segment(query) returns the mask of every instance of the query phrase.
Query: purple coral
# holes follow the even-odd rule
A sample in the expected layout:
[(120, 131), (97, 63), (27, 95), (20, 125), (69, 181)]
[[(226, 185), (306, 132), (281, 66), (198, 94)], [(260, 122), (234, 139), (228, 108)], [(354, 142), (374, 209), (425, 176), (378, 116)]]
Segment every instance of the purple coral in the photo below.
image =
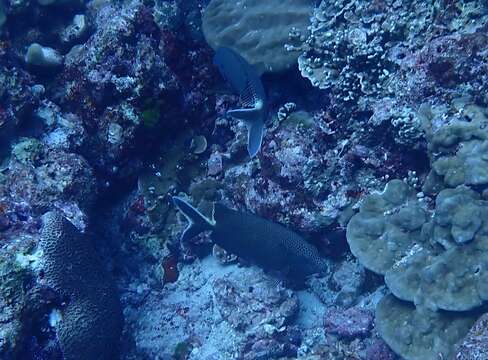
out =
[(368, 346), (366, 350), (365, 360), (394, 360), (398, 358), (389, 348), (384, 341), (380, 340), (376, 340)]

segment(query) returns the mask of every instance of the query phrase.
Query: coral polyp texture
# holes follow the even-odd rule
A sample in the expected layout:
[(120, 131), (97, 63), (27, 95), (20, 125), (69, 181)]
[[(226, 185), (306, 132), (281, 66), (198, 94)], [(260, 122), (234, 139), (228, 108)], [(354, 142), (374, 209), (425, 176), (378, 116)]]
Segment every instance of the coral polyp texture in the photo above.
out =
[(467, 333), (476, 320), (477, 314), (466, 315), (462, 313), (442, 312), (435, 312), (424, 308), (419, 310), (413, 304), (400, 301), (391, 295), (387, 295), (381, 300), (376, 309), (376, 326), (380, 334), (395, 352), (402, 355), (405, 359), (428, 360), (441, 358), (450, 359), (454, 354), (453, 345), (460, 341)]
[(369, 195), (362, 201), (359, 213), (352, 217), (347, 226), (347, 238), (352, 253), (358, 258), (365, 267), (380, 274), (384, 274), (398, 261), (404, 257), (415, 243), (421, 242), (421, 232), (422, 226), (427, 220), (427, 213), (420, 205), (416, 196), (416, 192), (401, 180), (393, 180), (388, 183), (383, 192)]
[[(357, 100), (360, 95), (373, 95), (381, 91), (391, 72), (397, 68), (391, 57), (399, 47), (401, 49), (404, 42), (411, 42), (413, 37), (418, 42), (422, 37), (422, 30), (426, 29), (434, 14), (434, 7), (412, 1), (396, 2), (392, 1), (376, 2), (358, 2), (342, 0), (340, 1), (323, 1), (314, 11), (310, 35), (301, 47), (303, 51), (298, 60), (300, 70), (303, 76), (311, 81), (312, 85), (324, 89), (330, 89), (345, 100)], [(415, 26), (408, 25), (415, 21)], [(419, 46), (414, 41), (413, 46)]]
[(67, 303), (60, 309), (61, 317), (55, 325), (57, 335), (65, 360), (97, 359), (104, 360), (113, 359), (119, 357), (120, 339), (123, 321), (120, 304), (115, 285), (111, 277), (104, 268), (89, 240), (83, 237), (75, 227), (57, 210), (43, 215), (43, 226), (41, 231), (39, 244), (42, 251), (42, 267), (45, 284), (54, 290)]
[[(471, 106), (466, 113), (472, 118), (472, 122), (460, 121), (455, 121), (440, 129), (433, 135), (432, 142), (433, 150), (439, 153), (432, 165), (432, 172), (443, 180), (446, 185), (450, 187), (454, 187), (462, 184), (480, 186), (486, 186), (488, 183), (488, 158), (486, 154), (488, 149), (488, 132), (485, 127), (488, 120), (485, 110)], [(473, 114), (474, 110), (478, 110), (478, 114)]]
[(385, 281), (393, 293), (399, 298), (417, 303), (423, 303), (430, 307), (453, 311), (464, 311), (473, 309), (483, 304), (488, 298), (488, 288), (487, 284), (488, 274), (487, 262), (488, 236), (488, 202), (481, 200), (477, 193), (463, 186), (452, 189), (446, 189), (440, 192), (436, 200), (436, 206), (432, 220), (424, 226), (423, 232), (427, 246), (415, 245), (408, 254), (394, 265), (386, 274)]
[(222, 0), (212, 0), (204, 10), (202, 22), (204, 35), (211, 48), (229, 47), (243, 56), (250, 64), (254, 65), (262, 72), (279, 72), (296, 65), (298, 53), (287, 51), (285, 46), (289, 40), (290, 32), (306, 33), (309, 20), (313, 7), (313, 1), (309, 0), (260, 1), (256, 0), (230, 1)]
[(456, 359), (461, 360), (482, 359), (488, 352), (488, 343), (487, 339), (488, 333), (488, 314), (485, 314), (480, 317), (473, 326), (465, 338), (462, 343), (458, 344), (456, 351)]

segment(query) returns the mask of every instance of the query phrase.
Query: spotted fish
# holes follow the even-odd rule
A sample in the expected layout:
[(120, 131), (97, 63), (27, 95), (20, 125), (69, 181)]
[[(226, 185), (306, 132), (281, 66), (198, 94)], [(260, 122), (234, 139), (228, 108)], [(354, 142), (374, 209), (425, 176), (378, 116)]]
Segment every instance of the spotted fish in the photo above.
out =
[(230, 48), (222, 47), (216, 50), (214, 58), (214, 63), (217, 67), (222, 75), (231, 86), (235, 92), (239, 94), (243, 108), (230, 110), (226, 113), (229, 115), (240, 120), (244, 121), (248, 129), (248, 152), (251, 157), (254, 157), (260, 149), (264, 130), (264, 123), (267, 113), (267, 104), (265, 92), (259, 76), (256, 71), (244, 58)]
[(258, 265), (267, 270), (279, 271), (297, 278), (303, 278), (310, 274), (326, 272), (328, 268), (327, 261), (319, 255), (318, 250), (300, 236), (281, 225), (252, 214), (230, 209), (219, 203), (214, 203), (213, 218), (209, 219), (180, 197), (172, 197), (173, 203), (183, 214), (189, 222), (181, 237), (181, 241), (186, 241), (204, 231), (211, 231), (211, 239), (218, 245), (229, 252)]

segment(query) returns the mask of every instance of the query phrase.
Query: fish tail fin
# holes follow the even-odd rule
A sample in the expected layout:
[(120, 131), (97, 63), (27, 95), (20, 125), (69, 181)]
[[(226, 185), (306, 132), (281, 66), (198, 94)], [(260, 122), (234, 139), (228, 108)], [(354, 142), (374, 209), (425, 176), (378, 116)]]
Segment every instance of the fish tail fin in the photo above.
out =
[(245, 122), (248, 130), (248, 152), (251, 158), (255, 156), (259, 150), (261, 146), (264, 130), (264, 123), (262, 119), (262, 109), (258, 107), (253, 108), (247, 108), (230, 110), (226, 113), (231, 116), (241, 120)]
[(226, 115), (229, 115), (246, 123), (246, 125), (252, 124), (252, 123), (257, 121), (260, 118), (261, 112), (259, 109), (253, 108), (243, 108), (239, 109), (228, 110)]
[(205, 217), (204, 215), (191, 205), (185, 200), (179, 197), (173, 196), (171, 198), (174, 204), (182, 213), (189, 222), (181, 237), (181, 241), (184, 242), (189, 240), (204, 231), (212, 230), (214, 226), (214, 222)]
[(267, 104), (265, 91), (259, 75), (253, 67), (240, 55), (233, 50), (225, 47), (222, 47), (217, 50), (214, 58), (214, 62), (218, 67), (221, 73), (239, 95), (242, 108), (228, 111), (228, 115), (245, 122), (248, 128), (248, 151), (250, 156), (254, 157), (260, 149), (262, 141), (264, 126), (264, 119), (266, 118)]
[(251, 158), (255, 156), (258, 152), (261, 146), (264, 130), (264, 123), (261, 121), (256, 121), (248, 126), (248, 152)]

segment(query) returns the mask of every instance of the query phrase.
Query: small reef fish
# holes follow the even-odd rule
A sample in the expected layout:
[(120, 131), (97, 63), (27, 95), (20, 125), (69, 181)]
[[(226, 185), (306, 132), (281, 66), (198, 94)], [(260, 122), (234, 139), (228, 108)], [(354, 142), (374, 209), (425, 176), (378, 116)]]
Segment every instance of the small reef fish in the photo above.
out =
[(264, 129), (264, 123), (267, 113), (267, 104), (265, 92), (259, 76), (255, 69), (241, 56), (230, 48), (222, 47), (217, 50), (213, 61), (224, 78), (239, 95), (243, 108), (230, 110), (226, 113), (229, 115), (240, 120), (244, 121), (248, 129), (248, 152), (251, 158), (257, 154), (261, 146)]
[(227, 251), (244, 259), (260, 266), (266, 270), (278, 271), (297, 279), (302, 279), (309, 275), (316, 273), (325, 273), (328, 269), (327, 260), (319, 255), (318, 250), (300, 236), (281, 225), (252, 214), (230, 209), (219, 203), (214, 203), (213, 218), (209, 219), (180, 197), (172, 197), (173, 204), (179, 209), (189, 222), (181, 237), (181, 241), (186, 241), (204, 231), (211, 231), (210, 237), (215, 243)]

